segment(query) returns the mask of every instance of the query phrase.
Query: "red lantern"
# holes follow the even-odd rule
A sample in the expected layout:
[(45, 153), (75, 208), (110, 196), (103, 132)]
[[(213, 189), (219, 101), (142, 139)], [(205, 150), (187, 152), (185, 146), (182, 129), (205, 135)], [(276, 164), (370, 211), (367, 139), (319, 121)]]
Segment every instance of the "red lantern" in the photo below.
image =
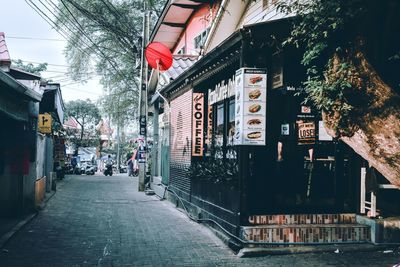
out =
[(148, 63), (151, 67), (155, 69), (159, 69), (160, 71), (164, 71), (169, 69), (171, 67), (173, 60), (171, 52), (166, 46), (161, 43), (157, 42), (152, 42), (154, 43), (149, 44), (146, 49), (145, 52), (145, 56)]

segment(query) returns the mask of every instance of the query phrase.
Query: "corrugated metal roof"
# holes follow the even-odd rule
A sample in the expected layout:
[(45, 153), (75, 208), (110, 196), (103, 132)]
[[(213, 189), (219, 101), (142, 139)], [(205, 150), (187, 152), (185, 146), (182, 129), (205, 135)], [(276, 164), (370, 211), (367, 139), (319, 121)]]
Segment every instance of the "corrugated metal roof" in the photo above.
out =
[(163, 78), (167, 81), (168, 84), (171, 79), (173, 80), (180, 76), (183, 73), (188, 69), (196, 62), (197, 62), (198, 58), (197, 56), (193, 56), (181, 55), (183, 56), (178, 55), (174, 55), (172, 67), (166, 71), (162, 73)]
[(10, 63), (11, 61), (11, 60), (7, 46), (5, 40), (5, 36), (4, 32), (0, 32), (0, 63), (4, 64), (5, 63)]

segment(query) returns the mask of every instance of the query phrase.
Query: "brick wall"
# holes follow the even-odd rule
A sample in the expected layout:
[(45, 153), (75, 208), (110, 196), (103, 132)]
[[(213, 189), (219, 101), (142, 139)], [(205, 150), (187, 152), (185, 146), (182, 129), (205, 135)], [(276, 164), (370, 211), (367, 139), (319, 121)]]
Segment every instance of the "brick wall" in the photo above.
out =
[(170, 184), (173, 186), (186, 192), (190, 192), (190, 180), (187, 174), (187, 170), (190, 165), (191, 160), (191, 156), (192, 114), (192, 90), (189, 91), (171, 101), (171, 131), (170, 156), (171, 154), (170, 163)]

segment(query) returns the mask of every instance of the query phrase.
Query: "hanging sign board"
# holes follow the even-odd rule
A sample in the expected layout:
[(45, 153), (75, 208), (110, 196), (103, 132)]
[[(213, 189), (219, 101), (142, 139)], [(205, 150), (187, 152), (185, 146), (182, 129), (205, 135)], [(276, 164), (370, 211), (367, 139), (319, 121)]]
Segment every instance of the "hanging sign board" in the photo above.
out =
[(39, 114), (38, 117), (38, 132), (46, 134), (46, 133), (50, 133), (52, 132), (51, 130), (52, 122), (52, 118), (50, 114)]
[(204, 134), (204, 94), (202, 93), (193, 93), (192, 124), (192, 156), (203, 156)]
[(264, 69), (242, 68), (236, 71), (235, 84), (235, 136), (234, 141), (235, 145), (265, 145), (266, 136), (266, 105), (267, 83), (267, 71)]

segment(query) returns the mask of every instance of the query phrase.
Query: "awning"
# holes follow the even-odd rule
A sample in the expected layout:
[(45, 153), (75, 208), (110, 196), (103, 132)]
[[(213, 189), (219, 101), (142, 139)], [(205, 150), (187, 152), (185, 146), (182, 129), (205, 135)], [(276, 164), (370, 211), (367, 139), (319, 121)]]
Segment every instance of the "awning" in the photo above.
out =
[(165, 44), (171, 51), (177, 43), (177, 41), (185, 29), (187, 23), (190, 18), (195, 10), (201, 5), (205, 3), (209, 3), (211, 1), (191, 0), (169, 0), (165, 7), (166, 11), (163, 10), (162, 15), (159, 19), (150, 37), (150, 42), (159, 42)]
[(36, 102), (40, 102), (42, 97), (43, 96), (39, 93), (34, 91), (25, 86), (6, 73), (4, 71), (0, 70), (0, 90), (6, 90), (11, 92), (12, 93), (17, 94), (23, 97), (24, 100), (27, 100)]
[(40, 104), (39, 111), (41, 113), (51, 113), (54, 118), (59, 122), (62, 124), (64, 121), (64, 114), (65, 108), (62, 97), (60, 88), (60, 84), (56, 83), (48, 83), (44, 88), (43, 96), (42, 100)]
[(0, 70), (0, 112), (9, 117), (16, 120), (23, 121), (29, 121), (29, 106), (28, 104), (30, 101), (35, 102), (39, 102), (41, 99), (41, 95), (23, 85), (7, 74), (4, 71)]

